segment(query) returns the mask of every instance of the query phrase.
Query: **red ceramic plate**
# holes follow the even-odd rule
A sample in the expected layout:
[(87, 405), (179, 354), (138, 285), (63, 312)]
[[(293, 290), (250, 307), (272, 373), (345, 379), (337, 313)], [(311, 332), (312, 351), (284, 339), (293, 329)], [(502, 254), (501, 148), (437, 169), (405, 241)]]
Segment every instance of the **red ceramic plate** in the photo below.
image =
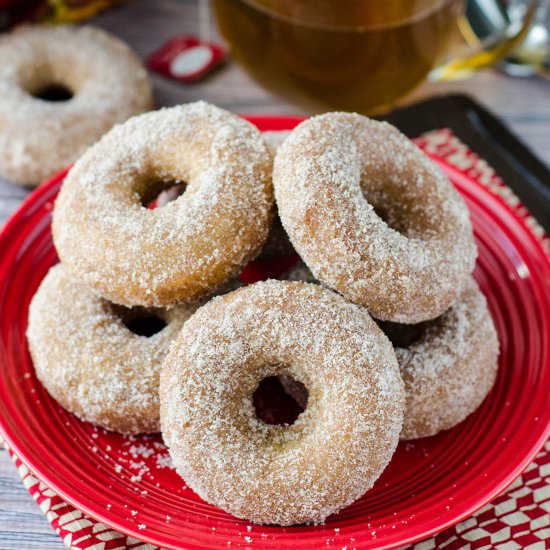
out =
[[(401, 444), (384, 474), (363, 498), (327, 521), (326, 525), (287, 528), (251, 526), (200, 500), (169, 467), (169, 459), (160, 437), (125, 438), (79, 421), (52, 401), (35, 377), (25, 338), (29, 301), (50, 266), (57, 261), (50, 237), (50, 212), (64, 174), (59, 175), (33, 193), (8, 222), (0, 236), (0, 434), (33, 473), (67, 501), (94, 518), (125, 533), (166, 548), (198, 549), (243, 546), (279, 548), (388, 548), (418, 541), (464, 518), (499, 494), (528, 464), (549, 435), (548, 389), (550, 385), (550, 263), (541, 246), (520, 216), (484, 188), (448, 166), (441, 165), (465, 198), (471, 211), (480, 255), (475, 275), (487, 297), (501, 342), (500, 370), (496, 385), (478, 411), (457, 427), (432, 438)], [(263, 130), (291, 128), (298, 119), (256, 118), (252, 120)]]

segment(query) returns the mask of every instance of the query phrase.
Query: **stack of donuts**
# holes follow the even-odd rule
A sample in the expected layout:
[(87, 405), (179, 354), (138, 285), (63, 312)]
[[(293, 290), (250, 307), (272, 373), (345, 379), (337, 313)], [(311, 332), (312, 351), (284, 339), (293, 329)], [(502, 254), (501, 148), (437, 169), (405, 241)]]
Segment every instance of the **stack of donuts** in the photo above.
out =
[[(320, 523), (370, 490), (392, 457), (399, 440), (431, 436), (462, 421), (478, 407), (496, 380), (498, 341), (485, 299), (471, 276), (477, 252), (466, 205), (440, 170), (394, 127), (356, 114), (329, 113), (306, 120), (289, 134), (263, 137), (253, 125), (217, 107), (198, 102), (136, 116), (110, 130), (78, 160), (64, 181), (53, 211), (53, 238), (61, 263), (50, 269), (31, 302), (27, 335), (36, 373), (50, 394), (77, 417), (112, 430), (133, 434), (161, 431), (176, 468), (188, 485), (205, 500), (238, 517), (265, 524)], [(255, 396), (262, 382), (274, 378), (302, 410), (293, 423), (269, 424), (258, 413)], [(274, 256), (282, 253), (299, 255), (300, 262), (280, 279), (245, 285), (237, 279), (243, 268), (259, 255)], [(175, 185), (183, 192), (161, 206), (149, 207), (159, 193)]]

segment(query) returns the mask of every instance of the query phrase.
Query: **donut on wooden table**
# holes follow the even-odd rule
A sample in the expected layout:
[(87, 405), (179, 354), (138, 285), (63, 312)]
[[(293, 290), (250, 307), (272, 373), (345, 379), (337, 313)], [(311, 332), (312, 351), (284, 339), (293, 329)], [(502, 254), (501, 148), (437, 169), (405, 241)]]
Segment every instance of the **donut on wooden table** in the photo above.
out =
[(23, 185), (36, 185), (76, 160), (85, 150), (115, 124), (152, 107), (152, 92), (147, 73), (141, 62), (127, 45), (114, 36), (94, 27), (50, 26), (24, 26), (0, 37), (0, 176)]

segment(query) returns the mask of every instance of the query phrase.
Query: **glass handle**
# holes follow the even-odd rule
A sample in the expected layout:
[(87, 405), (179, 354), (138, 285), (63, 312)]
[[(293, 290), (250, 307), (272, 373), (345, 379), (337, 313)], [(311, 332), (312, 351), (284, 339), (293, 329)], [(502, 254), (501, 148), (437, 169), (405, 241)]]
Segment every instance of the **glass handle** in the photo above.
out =
[(502, 59), (523, 42), (533, 23), (539, 6), (543, 0), (530, 0), (523, 19), (519, 27), (503, 17), (506, 26), (504, 30), (494, 32), (480, 40), (465, 15), (460, 16), (458, 20), (458, 26), (460, 33), (465, 41), (469, 46), (469, 51), (463, 56), (453, 58), (432, 70), (429, 76), (432, 81), (450, 81), (464, 78), (481, 69), (492, 66)]

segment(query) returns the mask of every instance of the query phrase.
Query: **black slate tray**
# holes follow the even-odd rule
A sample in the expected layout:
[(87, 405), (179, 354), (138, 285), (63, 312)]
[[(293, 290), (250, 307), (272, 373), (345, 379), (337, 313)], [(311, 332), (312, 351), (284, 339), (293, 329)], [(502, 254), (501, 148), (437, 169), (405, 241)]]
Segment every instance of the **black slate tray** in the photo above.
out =
[(425, 132), (444, 127), (450, 128), (460, 140), (492, 166), (505, 183), (511, 188), (544, 228), (550, 234), (550, 169), (544, 164), (491, 112), (468, 96), (456, 94), (432, 98), (394, 111), (384, 118), (401, 129), (408, 136), (415, 137)]

